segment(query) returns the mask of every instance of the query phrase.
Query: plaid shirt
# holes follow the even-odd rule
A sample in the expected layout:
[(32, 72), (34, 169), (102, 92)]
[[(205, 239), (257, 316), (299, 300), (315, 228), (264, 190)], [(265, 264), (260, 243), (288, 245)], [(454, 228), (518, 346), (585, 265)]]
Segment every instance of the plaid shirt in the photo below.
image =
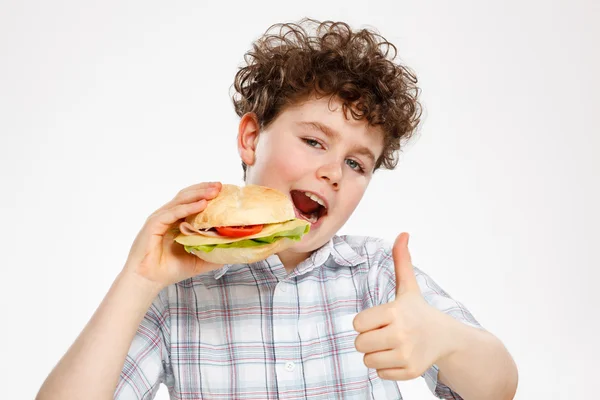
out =
[[(358, 312), (395, 299), (395, 276), (390, 244), (374, 238), (336, 235), (330, 242), (314, 253), (291, 273), (287, 273), (276, 255), (254, 264), (227, 265), (218, 270), (193, 277), (166, 288), (156, 298), (139, 327), (126, 359), (115, 394), (115, 399), (153, 399), (161, 382), (167, 386), (172, 399), (402, 399), (397, 383), (380, 379), (375, 371), (363, 365), (363, 355), (355, 350), (354, 343), (357, 334), (353, 329), (353, 320)], [(424, 298), (431, 305), (468, 325), (479, 327), (472, 315), (459, 303), (452, 299), (423, 272), (414, 268)], [(437, 381), (437, 366), (432, 366), (423, 376), (432, 392), (442, 399), (462, 399), (459, 395)]]

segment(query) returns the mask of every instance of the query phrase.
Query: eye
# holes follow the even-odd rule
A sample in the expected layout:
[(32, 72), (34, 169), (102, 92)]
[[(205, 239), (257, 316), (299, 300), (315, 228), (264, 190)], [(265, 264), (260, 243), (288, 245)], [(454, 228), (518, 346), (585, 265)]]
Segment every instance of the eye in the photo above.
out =
[(364, 173), (364, 168), (356, 161), (352, 159), (346, 159), (346, 164), (352, 169), (360, 173)]
[(316, 148), (322, 148), (322, 145), (317, 141), (313, 139), (308, 138), (304, 138), (302, 139), (308, 146)]

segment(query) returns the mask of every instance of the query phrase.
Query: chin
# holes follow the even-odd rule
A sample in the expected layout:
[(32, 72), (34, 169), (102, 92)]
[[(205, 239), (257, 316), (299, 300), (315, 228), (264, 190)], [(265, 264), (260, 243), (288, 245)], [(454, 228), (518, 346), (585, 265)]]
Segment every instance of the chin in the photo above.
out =
[(311, 232), (310, 232), (304, 236), (301, 241), (297, 243), (290, 248), (293, 252), (302, 253), (309, 253), (313, 252), (317, 250), (327, 243), (332, 237), (325, 237), (327, 238), (316, 236), (310, 237)]

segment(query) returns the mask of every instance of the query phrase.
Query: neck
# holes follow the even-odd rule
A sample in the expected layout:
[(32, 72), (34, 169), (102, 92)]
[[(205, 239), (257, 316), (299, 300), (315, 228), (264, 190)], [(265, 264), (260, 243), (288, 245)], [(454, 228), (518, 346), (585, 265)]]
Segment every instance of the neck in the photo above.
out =
[(293, 252), (289, 250), (285, 250), (277, 254), (285, 269), (287, 273), (292, 272), (296, 267), (296, 266), (309, 257), (311, 253), (303, 253)]

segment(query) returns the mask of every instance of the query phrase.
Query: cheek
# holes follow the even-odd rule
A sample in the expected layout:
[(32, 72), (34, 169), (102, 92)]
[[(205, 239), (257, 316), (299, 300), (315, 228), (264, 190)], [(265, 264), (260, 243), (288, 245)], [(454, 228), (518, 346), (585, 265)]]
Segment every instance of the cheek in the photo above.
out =
[(263, 151), (257, 153), (257, 171), (261, 177), (271, 181), (274, 177), (278, 180), (289, 180), (303, 175), (306, 169), (310, 167), (311, 163), (301, 149), (288, 143), (277, 143), (279, 146), (266, 146)]
[(359, 204), (365, 192), (368, 185), (368, 180), (362, 177), (358, 177), (355, 181), (343, 182), (346, 184), (344, 193), (339, 198), (343, 199), (343, 212), (346, 214), (351, 214)]
[(301, 171), (306, 167), (307, 163), (302, 160), (297, 153), (292, 149), (280, 152), (273, 157), (273, 162), (271, 168), (279, 174), (287, 176), (301, 175)]

